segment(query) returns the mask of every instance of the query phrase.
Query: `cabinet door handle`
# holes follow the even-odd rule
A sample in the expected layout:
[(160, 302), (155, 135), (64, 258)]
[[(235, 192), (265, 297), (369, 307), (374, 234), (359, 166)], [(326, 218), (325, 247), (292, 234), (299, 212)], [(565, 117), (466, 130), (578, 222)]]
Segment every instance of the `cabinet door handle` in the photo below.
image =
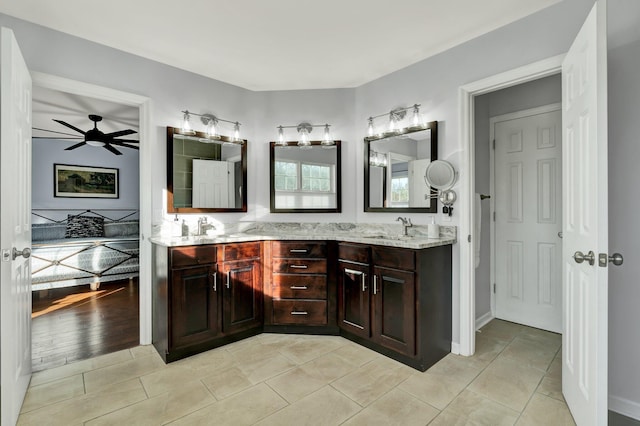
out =
[(377, 293), (377, 275), (374, 274), (373, 279), (373, 294), (376, 295)]
[(227, 280), (226, 281), (226, 286), (228, 290), (230, 287), (230, 275), (231, 271), (227, 271), (226, 276)]
[(217, 272), (215, 272), (212, 274), (213, 280), (213, 291), (216, 292), (217, 292)]
[(309, 251), (306, 249), (289, 249), (290, 253), (301, 253), (305, 254)]
[(366, 284), (366, 274), (364, 273), (362, 273), (362, 291), (365, 292), (366, 292), (367, 289)]
[(306, 265), (290, 265), (290, 268), (299, 269), (306, 269), (309, 267)]
[(306, 311), (293, 311), (292, 310), (291, 315), (308, 315), (308, 312)]
[(290, 286), (290, 289), (295, 290), (306, 290), (309, 288), (306, 286)]

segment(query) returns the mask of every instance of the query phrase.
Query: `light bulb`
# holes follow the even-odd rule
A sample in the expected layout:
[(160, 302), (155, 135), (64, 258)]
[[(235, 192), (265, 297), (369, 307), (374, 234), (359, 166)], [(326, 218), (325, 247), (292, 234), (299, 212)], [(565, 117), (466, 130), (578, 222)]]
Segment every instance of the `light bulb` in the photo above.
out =
[(195, 131), (191, 128), (189, 120), (190, 119), (190, 115), (188, 111), (184, 111), (183, 120), (183, 122), (181, 132), (186, 135), (194, 135)]
[(368, 120), (368, 136), (370, 137), (374, 136), (374, 132), (373, 119), (371, 116)]
[(397, 128), (397, 124), (395, 115), (392, 111), (389, 116), (389, 132), (396, 132)]
[(420, 115), (419, 107), (416, 103), (416, 105), (414, 105), (413, 114), (413, 126), (416, 127), (421, 127), (423, 124)]
[(214, 119), (210, 119), (207, 124), (207, 136), (210, 138), (215, 138), (217, 137), (216, 120)]
[(278, 126), (278, 140), (277, 144), (281, 146), (285, 146), (286, 144), (284, 139), (284, 135), (283, 126)]
[(233, 141), (234, 142), (240, 143), (241, 142), (240, 135), (240, 126), (239, 122), (235, 122), (234, 126)]
[(311, 148), (311, 144), (309, 140), (309, 134), (307, 128), (303, 127), (299, 130), (299, 138), (298, 145), (300, 148), (307, 149)]
[(335, 144), (333, 140), (331, 138), (329, 125), (325, 123), (323, 139), (321, 143), (324, 146), (332, 146)]

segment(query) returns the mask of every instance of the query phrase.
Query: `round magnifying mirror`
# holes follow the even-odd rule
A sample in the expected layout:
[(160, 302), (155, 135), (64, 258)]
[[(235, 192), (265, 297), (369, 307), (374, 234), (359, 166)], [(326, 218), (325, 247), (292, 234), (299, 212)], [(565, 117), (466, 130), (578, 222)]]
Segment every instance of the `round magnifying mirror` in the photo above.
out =
[(444, 160), (434, 160), (427, 166), (425, 174), (425, 182), (430, 186), (440, 191), (444, 191), (452, 187), (456, 180), (456, 173), (451, 163)]

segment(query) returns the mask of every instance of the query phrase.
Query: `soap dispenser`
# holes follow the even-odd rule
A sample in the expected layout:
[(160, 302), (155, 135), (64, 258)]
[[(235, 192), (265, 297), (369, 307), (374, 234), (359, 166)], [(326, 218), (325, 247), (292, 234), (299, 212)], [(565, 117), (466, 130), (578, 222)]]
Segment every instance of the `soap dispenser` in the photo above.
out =
[(440, 236), (440, 232), (439, 225), (435, 223), (435, 218), (436, 217), (432, 216), (431, 221), (431, 223), (427, 225), (427, 230), (428, 238), (433, 238), (431, 239), (439, 238)]
[(189, 228), (184, 219), (183, 218), (181, 229), (181, 235), (184, 237), (188, 237), (189, 235)]

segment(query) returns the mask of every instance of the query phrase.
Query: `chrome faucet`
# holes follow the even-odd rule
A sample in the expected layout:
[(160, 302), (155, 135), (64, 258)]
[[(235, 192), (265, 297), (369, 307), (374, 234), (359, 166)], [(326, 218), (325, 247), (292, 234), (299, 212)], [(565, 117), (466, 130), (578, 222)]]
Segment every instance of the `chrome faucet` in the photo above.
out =
[(207, 220), (207, 217), (201, 217), (198, 219), (197, 226), (197, 235), (200, 236), (205, 235), (207, 230), (211, 230), (210, 229), (214, 230), (216, 229), (214, 225), (213, 224), (209, 224)]
[(413, 226), (412, 222), (411, 222), (410, 218), (405, 218), (399, 217), (395, 220), (397, 221), (401, 221), (402, 222), (403, 230), (403, 236), (408, 236), (408, 228)]

